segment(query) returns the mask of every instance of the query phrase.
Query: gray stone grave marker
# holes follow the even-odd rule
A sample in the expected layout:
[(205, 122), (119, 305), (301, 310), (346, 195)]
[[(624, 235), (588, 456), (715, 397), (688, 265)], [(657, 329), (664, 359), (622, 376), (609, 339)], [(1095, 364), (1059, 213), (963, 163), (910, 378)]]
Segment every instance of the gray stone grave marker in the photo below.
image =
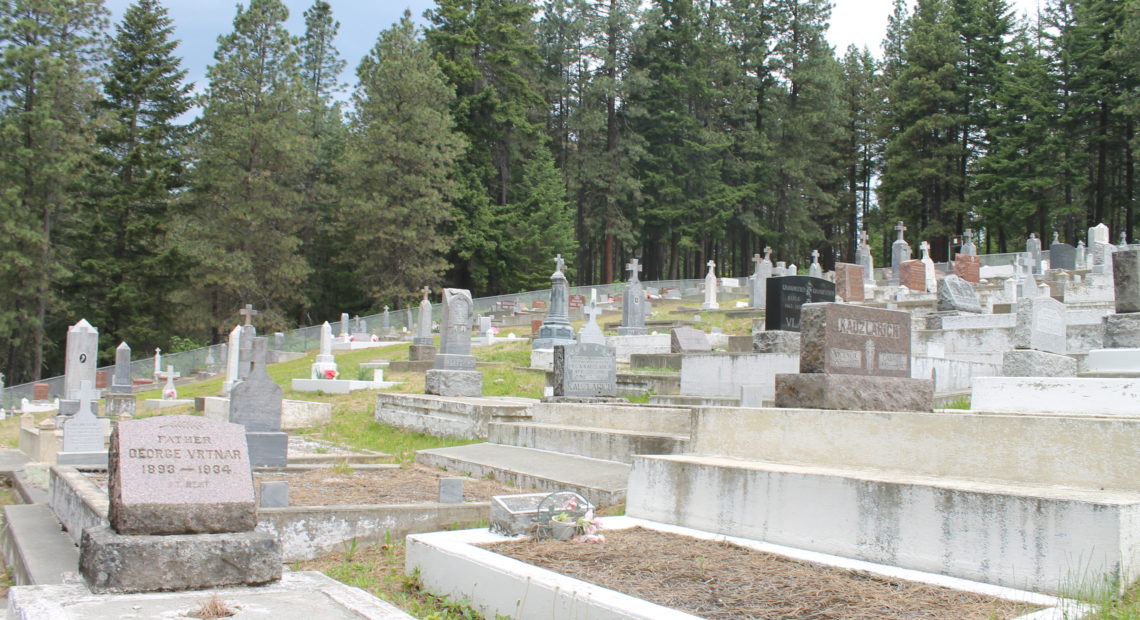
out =
[(904, 238), (904, 234), (907, 228), (902, 221), (898, 221), (895, 229), (898, 233), (898, 238), (892, 243), (891, 266), (892, 272), (890, 283), (894, 285), (899, 284), (900, 271), (902, 263), (911, 260), (911, 248)]
[(254, 467), (281, 467), (287, 463), (287, 433), (281, 432), (282, 400), (282, 388), (268, 376), (266, 366), (266, 338), (255, 338), (252, 349), (252, 370), (246, 379), (234, 386), (230, 396), (230, 422), (241, 425), (245, 428), (250, 462)]
[(910, 377), (911, 361), (910, 314), (905, 312), (834, 303), (815, 303), (803, 305), (801, 315), (801, 336), (800, 373), (846, 374), (887, 377)]
[(1134, 313), (1140, 312), (1140, 248), (1131, 249), (1118, 251), (1113, 258), (1113, 268), (1115, 299), (1115, 309), (1117, 314)]
[(647, 307), (644, 290), (640, 282), (638, 274), (642, 269), (637, 258), (632, 258), (626, 266), (626, 270), (630, 272), (629, 279), (625, 288), (622, 303), (622, 317), (621, 324), (618, 329), (618, 335), (624, 336), (629, 335), (644, 335), (648, 332), (645, 327), (645, 319)]
[(104, 448), (104, 424), (96, 416), (97, 403), (99, 402), (99, 392), (93, 388), (93, 382), (83, 381), (77, 394), (78, 406), (77, 411), (63, 421), (63, 435), (62, 448), (57, 457), (57, 463), (68, 465), (104, 465), (107, 461), (107, 454)]
[(68, 328), (66, 343), (64, 387), (60, 405), (60, 416), (73, 415), (78, 407), (78, 394), (84, 381), (90, 382), (93, 387), (96, 383), (96, 371), (98, 344), (98, 330), (85, 320), (81, 320)]
[(1017, 303), (1017, 318), (1013, 334), (1013, 345), (1015, 349), (1029, 349), (1064, 355), (1067, 351), (1066, 325), (1064, 304), (1050, 297), (1038, 296), (1019, 299)]
[(122, 342), (116, 349), (116, 358), (112, 382), (110, 389), (111, 393), (132, 393), (133, 389), (133, 383), (131, 375), (131, 350), (126, 342)]
[(172, 415), (120, 422), (112, 433), (109, 463), (109, 522), (119, 534), (170, 534), (238, 532), (252, 530), (256, 525), (253, 487), (244, 429), (241, 425), (194, 416)]
[(938, 290), (937, 310), (941, 312), (957, 311), (977, 314), (982, 312), (979, 299), (971, 284), (967, 281), (951, 273), (943, 279)]
[(594, 343), (585, 343), (574, 345), (558, 345), (554, 351), (554, 397), (595, 397), (616, 395), (616, 353), (614, 348)]
[(671, 353), (688, 353), (711, 352), (711, 346), (706, 333), (700, 330), (689, 327), (678, 327), (671, 330)]
[(1050, 267), (1053, 269), (1060, 269), (1073, 270), (1077, 269), (1077, 250), (1074, 246), (1064, 243), (1054, 242), (1050, 247)]

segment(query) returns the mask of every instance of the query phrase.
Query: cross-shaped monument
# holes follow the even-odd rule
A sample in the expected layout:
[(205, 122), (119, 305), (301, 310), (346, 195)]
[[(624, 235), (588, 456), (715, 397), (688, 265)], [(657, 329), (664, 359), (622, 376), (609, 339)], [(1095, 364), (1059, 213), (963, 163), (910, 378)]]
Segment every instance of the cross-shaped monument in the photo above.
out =
[(239, 314), (243, 315), (245, 319), (244, 325), (248, 326), (252, 325), (251, 321), (253, 316), (260, 314), (260, 312), (253, 309), (253, 306), (250, 304), (246, 304), (243, 309), (239, 310)]
[(424, 286), (420, 291), (423, 295), (423, 300), (428, 300), (429, 296), (430, 296), (431, 290), (428, 286)]
[(898, 240), (903, 242), (904, 238), (904, 233), (907, 229), (903, 222), (904, 221), (899, 220), (894, 230), (898, 231)]
[(560, 253), (554, 258), (556, 265), (556, 272), (562, 272), (565, 266), (565, 262)]
[(858, 233), (858, 246), (863, 247), (867, 245), (868, 237), (868, 232), (864, 229), (860, 229)]
[(636, 258), (631, 258), (629, 263), (625, 267), (626, 270), (630, 272), (630, 282), (634, 282), (639, 280), (638, 273), (642, 271), (643, 266), (639, 264), (639, 260)]
[(813, 259), (813, 264), (818, 264), (819, 252), (817, 249), (813, 249), (811, 255)]
[(929, 259), (929, 252), (931, 247), (929, 243), (925, 240), (920, 243), (920, 249), (923, 253), (923, 259)]

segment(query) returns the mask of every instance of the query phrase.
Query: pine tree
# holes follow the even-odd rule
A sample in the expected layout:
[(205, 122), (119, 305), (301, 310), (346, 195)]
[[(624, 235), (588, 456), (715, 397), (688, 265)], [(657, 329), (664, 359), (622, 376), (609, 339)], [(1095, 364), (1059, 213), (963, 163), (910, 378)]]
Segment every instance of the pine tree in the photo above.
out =
[(73, 258), (59, 242), (60, 233), (86, 224), (76, 218), (83, 173), (94, 155), (95, 102), (98, 97), (97, 68), (104, 52), (101, 39), (106, 20), (102, 0), (9, 0), (0, 4), (0, 41), (4, 43), (0, 60), (0, 148), (4, 153), (0, 166), (0, 281), (7, 298), (0, 308), (0, 363), (10, 383), (38, 379), (54, 355), (53, 368), (62, 370), (60, 350), (49, 346), (46, 334), (61, 333), (68, 321), (74, 322), (66, 302), (57, 297), (57, 284), (66, 277)]
[(450, 110), (454, 96), (425, 41), (418, 39), (410, 13), (406, 12), (400, 22), (380, 34), (378, 42), (358, 67), (351, 136), (341, 177), (345, 180), (346, 208), (339, 230), (348, 241), (349, 273), (365, 287), (370, 300), (376, 304), (399, 299), (411, 303), (421, 287), (438, 285), (447, 266), (446, 255), (451, 245), (457, 186), (452, 174), (465, 146), (462, 137), (455, 132)]
[(298, 45), (301, 84), (304, 90), (301, 112), (309, 141), (309, 166), (304, 176), (301, 232), (302, 250), (311, 271), (306, 290), (310, 305), (306, 310), (313, 316), (334, 316), (343, 311), (364, 311), (369, 305), (358, 282), (351, 277), (352, 269), (345, 269), (338, 257), (349, 256), (346, 239), (338, 233), (335, 223), (341, 215), (340, 188), (346, 181), (338, 176), (347, 143), (347, 129), (344, 124), (342, 105), (335, 98), (344, 88), (340, 77), (346, 63), (341, 58), (335, 44), (340, 24), (333, 17), (331, 5), (324, 0), (316, 0), (304, 14), (305, 31)]
[[(525, 198), (517, 195), (515, 185), (522, 176), (524, 165), (546, 146), (543, 128), (547, 108), (538, 88), (540, 62), (532, 18), (536, 9), (526, 0), (443, 0), (425, 15), (434, 26), (425, 33), (450, 84), (455, 88), (457, 96), (452, 108), (458, 130), (467, 138), (468, 148), (459, 168), (461, 220), (457, 223), (458, 238), (454, 249), (452, 280), (478, 291), (504, 292), (511, 265), (524, 258), (504, 253), (503, 231), (494, 224), (519, 215), (509, 208)], [(560, 245), (573, 248), (572, 237)], [(574, 256), (564, 256), (571, 265)]]
[[(873, 186), (882, 149), (882, 142), (877, 135), (882, 103), (876, 61), (867, 48), (860, 50), (853, 45), (847, 50), (843, 60), (843, 70), (844, 102), (848, 111), (848, 125), (846, 129), (846, 150), (844, 154), (847, 165), (847, 188), (846, 205), (851, 233), (857, 235), (859, 229), (883, 228), (877, 205), (873, 200)], [(852, 250), (845, 254), (845, 261), (854, 262), (853, 242), (849, 240)]]
[(283, 27), (289, 12), (279, 0), (252, 0), (246, 9), (239, 5), (232, 32), (220, 37), (214, 63), (208, 70), (209, 86), (201, 102), (203, 107), (190, 211), (181, 229), (182, 241), (198, 262), (194, 280), (198, 289), (186, 303), (199, 303), (200, 327), (210, 330), (211, 340), (217, 342), (239, 307), (248, 302), (263, 308), (262, 321), (281, 323), (286, 316), (295, 316), (304, 304), (303, 285), (309, 270), (300, 252), (304, 175), (311, 163), (310, 137), (303, 121), (304, 92), (301, 85), (294, 40)]
[(499, 225), (504, 232), (501, 243), (504, 255), (514, 257), (509, 269), (505, 270), (502, 285), (504, 290), (517, 291), (544, 288), (549, 285), (551, 254), (573, 256), (576, 249), (573, 218), (565, 197), (565, 191), (551, 155), (545, 147), (540, 147), (525, 165), (515, 191), (517, 202), (510, 205), (511, 216), (500, 221)]
[(890, 84), (889, 117), (885, 124), (899, 128), (888, 139), (885, 152), (885, 166), (879, 191), (880, 201), (892, 218), (905, 221), (917, 237), (931, 241), (932, 246), (945, 248), (947, 238), (956, 232), (956, 223), (966, 208), (960, 198), (960, 164), (962, 156), (960, 136), (963, 77), (960, 72), (961, 52), (953, 26), (952, 8), (943, 0), (920, 0), (910, 23), (910, 31), (904, 43), (904, 63), (899, 74)]
[(180, 68), (180, 59), (174, 55), (178, 42), (170, 38), (174, 28), (165, 8), (156, 0), (139, 0), (127, 9), (112, 41), (102, 107), (114, 117), (98, 134), (100, 154), (88, 182), (90, 190), (85, 218), (86, 227), (77, 232), (76, 246), (80, 249), (80, 268), (74, 271), (69, 293), (80, 302), (85, 317), (99, 327), (109, 351), (121, 341), (129, 341), (136, 350), (149, 350), (157, 346), (169, 349), (169, 336), (176, 331), (171, 295), (184, 285), (185, 264), (167, 237), (175, 191), (183, 187), (186, 129), (176, 122), (190, 108), (190, 85), (184, 83), (185, 71)]

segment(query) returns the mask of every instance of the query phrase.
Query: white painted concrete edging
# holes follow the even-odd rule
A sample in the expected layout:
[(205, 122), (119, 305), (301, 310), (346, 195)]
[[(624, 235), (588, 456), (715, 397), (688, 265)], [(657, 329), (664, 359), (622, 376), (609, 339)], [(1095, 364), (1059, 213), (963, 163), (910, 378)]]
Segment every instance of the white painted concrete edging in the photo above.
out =
[[(405, 572), (410, 575), (417, 571), (427, 591), (467, 602), (484, 616), (506, 615), (516, 619), (629, 618), (652, 620), (692, 619), (697, 617), (506, 557), (474, 545), (513, 540), (483, 529), (411, 535), (407, 537)], [(604, 530), (616, 530), (640, 527), (707, 540), (725, 541), (760, 551), (833, 567), (867, 572), (889, 578), (901, 579), (1048, 607), (1016, 620), (1075, 620), (1093, 611), (1088, 606), (1072, 600), (919, 571), (904, 569), (651, 521), (624, 516), (603, 518)]]

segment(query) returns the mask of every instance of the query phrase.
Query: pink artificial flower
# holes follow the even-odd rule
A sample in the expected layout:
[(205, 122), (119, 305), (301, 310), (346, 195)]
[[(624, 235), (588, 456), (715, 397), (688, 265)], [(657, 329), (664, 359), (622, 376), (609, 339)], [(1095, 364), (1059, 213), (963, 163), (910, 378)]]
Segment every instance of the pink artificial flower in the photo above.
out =
[(323, 371), (325, 379), (332, 380), (337, 378), (338, 374), (337, 370), (333, 369), (327, 369)]

